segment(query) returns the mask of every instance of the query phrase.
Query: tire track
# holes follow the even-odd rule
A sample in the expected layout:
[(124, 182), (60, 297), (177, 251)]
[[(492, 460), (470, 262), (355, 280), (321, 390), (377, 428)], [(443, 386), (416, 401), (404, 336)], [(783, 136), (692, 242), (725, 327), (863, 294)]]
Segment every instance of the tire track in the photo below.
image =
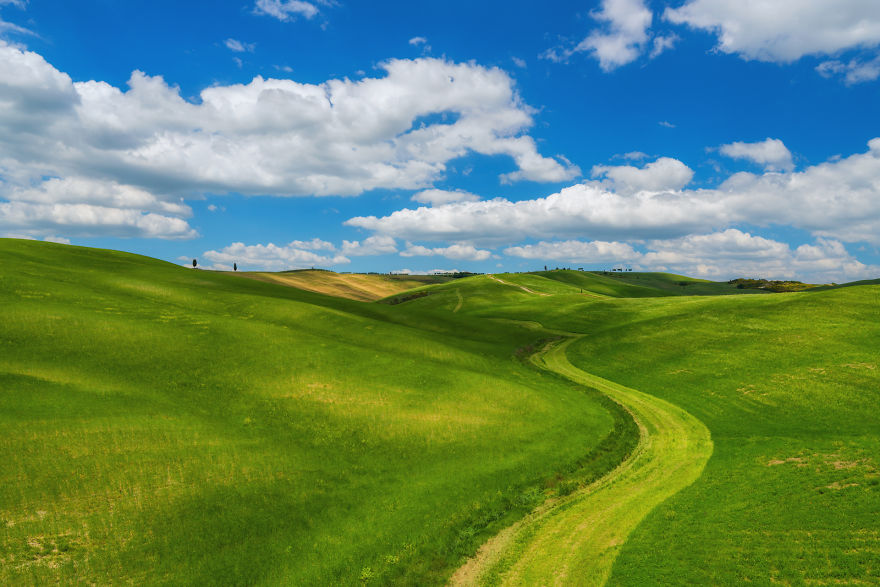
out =
[(700, 476), (714, 448), (709, 431), (698, 419), (669, 402), (585, 372), (570, 363), (565, 353), (567, 347), (582, 335), (570, 335), (565, 340), (550, 343), (531, 360), (540, 367), (560, 374), (580, 384), (597, 389), (612, 398), (632, 414), (640, 429), (640, 441), (630, 457), (603, 478), (571, 495), (549, 500), (518, 523), (504, 530), (487, 542), (480, 551), (452, 576), (451, 585), (603, 585), (609, 577), (614, 560), (629, 535), (656, 506), (692, 483)]

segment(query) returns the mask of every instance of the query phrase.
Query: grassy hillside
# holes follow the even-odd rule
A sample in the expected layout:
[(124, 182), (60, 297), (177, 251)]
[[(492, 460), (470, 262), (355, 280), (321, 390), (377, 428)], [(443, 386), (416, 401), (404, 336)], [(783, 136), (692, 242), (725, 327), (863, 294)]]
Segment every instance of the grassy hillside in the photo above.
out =
[[(217, 581), (278, 584), (442, 583), (482, 542), (550, 497), (562, 505), (552, 527), (572, 531), (571, 512), (594, 517), (588, 485), (634, 449), (635, 423), (604, 395), (518, 361), (567, 337), (552, 357), (557, 372), (602, 389), (677, 411), (709, 431), (715, 449), (699, 479), (667, 500), (669, 484), (636, 487), (655, 508), (627, 504), (626, 533), (613, 523), (591, 548), (604, 554), (611, 584), (851, 584), (880, 582), (880, 284), (769, 294), (665, 274), (623, 273), (624, 277), (569, 271), (474, 276), (395, 294), (381, 303), (364, 303), (212, 272), (196, 271), (133, 255), (43, 243), (0, 240), (0, 463), (0, 583), (64, 581), (202, 583)], [(683, 437), (673, 434), (644, 442), (646, 427), (634, 456), (663, 445), (668, 463)], [(508, 561), (516, 569), (547, 567), (542, 556)], [(605, 504), (611, 517), (622, 511), (615, 500)]]
[(300, 271), (274, 272), (236, 272), (235, 275), (247, 277), (338, 297), (364, 301), (372, 301), (387, 297), (397, 293), (429, 284), (442, 283), (451, 278), (440, 276), (400, 276), (394, 275), (338, 273), (321, 270), (304, 270)]
[(532, 508), (565, 479), (591, 479), (615, 465), (636, 440), (622, 412), (600, 395), (539, 372), (511, 358), (516, 349), (535, 340), (535, 333), (521, 325), (484, 323), (443, 310), (402, 313), (392, 306), (365, 304), (217, 273), (193, 270), (129, 254), (28, 241), (0, 240), (0, 463), (0, 583), (116, 582), (322, 584), (381, 582), (438, 583), (488, 536)]
[(654, 511), (626, 542), (611, 574), (610, 584), (633, 585), (681, 583), (695, 584), (879, 582), (880, 578), (880, 399), (880, 286), (860, 286), (813, 292), (733, 296), (626, 299), (523, 295), (494, 305), (464, 304), (462, 309), (502, 323), (524, 317), (550, 328), (586, 334), (568, 349), (569, 359), (583, 370), (672, 402), (699, 418), (710, 430), (716, 448), (701, 479)]
[[(475, 280), (455, 284), (456, 290), (404, 303), (403, 307), (461, 305), (459, 312), (503, 325), (527, 320), (538, 333), (542, 328), (584, 334), (568, 351), (569, 360), (587, 372), (672, 402), (701, 420), (710, 431), (716, 448), (701, 479), (653, 511), (624, 544), (609, 579), (610, 584), (785, 584), (880, 583), (880, 393), (880, 286), (872, 284), (780, 294), (619, 298), (567, 293), (540, 295), (517, 288), (513, 276), (500, 276), (511, 285)], [(577, 272), (549, 272), (578, 278)]]

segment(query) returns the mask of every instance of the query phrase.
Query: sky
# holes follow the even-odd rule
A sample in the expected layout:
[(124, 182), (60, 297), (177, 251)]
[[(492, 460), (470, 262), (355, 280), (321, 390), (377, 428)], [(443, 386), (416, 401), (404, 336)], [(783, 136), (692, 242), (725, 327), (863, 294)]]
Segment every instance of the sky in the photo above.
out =
[(825, 283), (880, 278), (880, 2), (873, 0), (661, 0), (420, 2), (333, 0), (149, 0), (0, 0), (0, 235), (123, 250), (208, 269), (279, 270), (314, 267), (350, 272), (525, 271), (557, 267), (667, 271), (716, 280), (757, 277)]

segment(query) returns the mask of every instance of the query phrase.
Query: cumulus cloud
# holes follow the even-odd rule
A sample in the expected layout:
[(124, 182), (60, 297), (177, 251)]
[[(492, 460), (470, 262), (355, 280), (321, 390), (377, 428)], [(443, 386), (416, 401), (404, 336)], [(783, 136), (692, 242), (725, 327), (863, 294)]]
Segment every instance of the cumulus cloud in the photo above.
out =
[[(446, 173), (448, 161), (473, 153), (509, 156), (517, 168), (500, 179), (562, 182), (580, 174), (569, 162), (539, 155), (534, 139), (524, 133), (532, 124), (532, 110), (520, 100), (512, 80), (503, 70), (436, 59), (394, 60), (382, 64), (385, 76), (358, 80), (331, 80), (321, 84), (301, 84), (291, 80), (255, 78), (249, 83), (203, 89), (198, 103), (189, 102), (162, 78), (133, 72), (126, 91), (100, 81), (75, 82), (35, 53), (0, 42), (0, 202), (13, 198), (12, 192), (35, 185), (46, 177), (87, 180), (107, 187), (79, 193), (77, 204), (92, 205), (106, 201), (105, 192), (125, 187), (140, 191), (146, 206), (139, 211), (176, 215), (177, 228), (185, 214), (179, 199), (203, 193), (288, 196), (307, 195), (356, 195), (371, 189), (425, 189)], [(453, 113), (452, 122), (420, 123), (426, 116)], [(117, 215), (132, 227), (133, 215)], [(4, 207), (8, 214), (22, 206)], [(174, 228), (175, 235), (188, 233)]]
[(317, 250), (336, 251), (336, 247), (331, 243), (318, 238), (314, 238), (308, 241), (294, 240), (288, 245), (295, 248), (305, 249), (314, 251)]
[(780, 139), (767, 138), (763, 141), (751, 143), (741, 142), (735, 142), (719, 146), (720, 153), (728, 157), (739, 159), (746, 159), (764, 167), (768, 171), (791, 171), (794, 167), (791, 153)]
[(640, 56), (649, 38), (648, 30), (652, 24), (653, 15), (642, 0), (603, 0), (599, 11), (594, 13), (593, 17), (604, 25), (604, 30), (594, 31), (574, 48), (574, 52), (588, 52), (598, 60), (601, 68), (607, 72), (632, 62)]
[(641, 256), (628, 243), (596, 241), (588, 242), (574, 240), (551, 242), (542, 241), (536, 244), (505, 248), (504, 253), (509, 256), (532, 259), (568, 261), (574, 263), (625, 262), (631, 262)]
[[(434, 59), (394, 60), (384, 63), (385, 77), (356, 80), (333, 80), (317, 85), (257, 77), (249, 83), (203, 89), (198, 105), (187, 101), (161, 78), (135, 71), (125, 92), (101, 81), (73, 82), (37, 55), (0, 44), (0, 139), (0, 156), (27, 168), (68, 167), (84, 172), (110, 174), (118, 181), (151, 189), (285, 195), (355, 195), (374, 188), (415, 189), (426, 186), (446, 172), (446, 162), (471, 152), (512, 157), (519, 169), (505, 178), (560, 182), (577, 174), (577, 169), (538, 154), (533, 139), (520, 133), (532, 124), (531, 110), (522, 103), (509, 76), (500, 69)], [(415, 125), (419, 118), (442, 113), (456, 113), (455, 123)]]
[(814, 283), (841, 282), (880, 276), (880, 267), (863, 264), (849, 254), (839, 241), (819, 238), (812, 244), (803, 244), (794, 248), (784, 243), (731, 228), (706, 234), (694, 234), (674, 239), (653, 240), (643, 244), (645, 251), (639, 251), (626, 243), (576, 240), (548, 242), (508, 248), (503, 252), (510, 256), (546, 261), (560, 261), (589, 264), (604, 263), (624, 263), (633, 265), (640, 270), (665, 271), (717, 280), (725, 280), (737, 277), (753, 277), (775, 279), (798, 279)]
[(863, 264), (849, 254), (839, 241), (820, 238), (813, 244), (803, 244), (793, 249), (788, 244), (765, 238), (735, 229), (728, 229), (720, 232), (700, 235), (689, 235), (679, 239), (650, 242), (646, 253), (637, 261), (640, 266), (650, 270), (675, 272), (712, 279), (727, 279), (737, 277), (754, 277), (774, 279), (798, 279), (815, 283), (841, 282), (880, 276), (880, 267)]
[(634, 61), (650, 49), (649, 58), (655, 58), (667, 50), (673, 48), (679, 39), (675, 33), (659, 34), (652, 31), (653, 14), (644, 0), (602, 0), (600, 8), (590, 14), (599, 23), (599, 27), (573, 47), (558, 47), (547, 50), (540, 57), (563, 63), (576, 53), (586, 53), (595, 58), (603, 71), (609, 72)]
[(110, 182), (75, 177), (49, 179), (32, 187), (14, 188), (4, 193), (9, 202), (0, 202), (0, 226), (10, 229), (16, 229), (38, 235), (59, 233), (80, 236), (113, 236), (179, 239), (196, 237), (196, 233), (183, 218), (191, 216), (191, 209), (180, 200), (170, 201), (158, 198), (153, 194), (136, 187)]
[(322, 255), (310, 250), (306, 250), (298, 246), (298, 240), (287, 245), (279, 246), (272, 243), (267, 244), (247, 245), (240, 242), (236, 242), (220, 250), (210, 250), (203, 253), (202, 258), (214, 264), (210, 268), (221, 269), (231, 269), (234, 263), (244, 270), (260, 270), (277, 271), (315, 267), (325, 267), (350, 263), (349, 259), (342, 255)]
[(445, 247), (429, 248), (424, 246), (407, 243), (407, 248), (399, 254), (404, 257), (425, 256), (432, 256), (437, 255), (456, 260), (482, 261), (491, 258), (491, 251), (478, 249), (471, 245), (458, 243)]
[(688, 166), (676, 159), (666, 157), (662, 157), (640, 168), (626, 165), (622, 166), (610, 166), (598, 165), (593, 167), (591, 177), (598, 178), (604, 177), (606, 184), (616, 192), (624, 194), (630, 194), (642, 191), (672, 191), (679, 190), (688, 184), (692, 180), (694, 173)]
[(681, 7), (665, 9), (664, 18), (671, 22), (710, 32), (718, 37), (717, 49), (723, 52), (737, 54), (745, 59), (785, 63), (792, 62), (806, 55), (829, 55), (852, 48), (876, 47), (880, 42), (880, 4), (874, 0), (777, 0), (771, 1), (713, 0), (688, 0)]
[(462, 190), (450, 190), (431, 189), (418, 192), (411, 197), (411, 200), (420, 203), (429, 204), (433, 206), (437, 206), (455, 202), (468, 201), (477, 201), (481, 198), (475, 194)]
[[(437, 207), (399, 210), (385, 217), (366, 216), (349, 219), (345, 224), (410, 241), (462, 241), (487, 244), (514, 244), (526, 238), (585, 238), (599, 240), (667, 239), (722, 229), (741, 223), (763, 226), (774, 224), (791, 226), (809, 231), (816, 236), (848, 242), (880, 243), (880, 142), (880, 138), (869, 141), (869, 151), (809, 167), (800, 172), (755, 174), (742, 172), (733, 175), (715, 189), (650, 191), (633, 191), (632, 183), (621, 193), (606, 183), (590, 181), (572, 186), (545, 197), (515, 202), (500, 198), (473, 202), (459, 202)], [(637, 171), (626, 172), (640, 179)], [(624, 173), (624, 180), (633, 181)], [(671, 179), (667, 186), (675, 186)]]
[(196, 237), (197, 233), (182, 219), (134, 210), (113, 208), (84, 204), (39, 204), (12, 201), (14, 202), (0, 202), (0, 229), (21, 231), (31, 235), (46, 235), (63, 234), (71, 236), (104, 236), (182, 239)]
[(315, 2), (308, 2), (300, 0), (256, 0), (254, 11), (255, 13), (269, 16), (284, 22), (292, 21), (295, 17), (300, 16), (310, 19), (317, 15), (319, 10)]
[(376, 235), (367, 238), (363, 241), (350, 241), (344, 240), (341, 251), (343, 255), (350, 256), (366, 256), (375, 255), (392, 254), (397, 252), (397, 248), (395, 240), (391, 237), (380, 235)]
[(652, 42), (652, 48), (649, 57), (652, 59), (657, 57), (667, 50), (673, 48), (680, 39), (679, 35), (671, 34), (666, 36), (655, 36)]

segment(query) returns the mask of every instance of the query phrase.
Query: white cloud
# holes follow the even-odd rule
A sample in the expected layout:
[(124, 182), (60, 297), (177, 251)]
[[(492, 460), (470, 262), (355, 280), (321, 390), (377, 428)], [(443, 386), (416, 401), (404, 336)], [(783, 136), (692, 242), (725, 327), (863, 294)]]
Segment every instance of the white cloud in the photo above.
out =
[(42, 239), (47, 242), (51, 242), (61, 244), (71, 244), (70, 239), (64, 237), (54, 236), (47, 236)]
[(336, 251), (336, 247), (331, 243), (318, 238), (314, 238), (308, 241), (295, 240), (290, 243), (289, 246), (296, 248), (311, 250), (315, 250)]
[(505, 250), (506, 255), (530, 259), (579, 263), (630, 263), (640, 270), (665, 271), (716, 280), (725, 280), (737, 277), (753, 277), (773, 279), (797, 279), (814, 283), (841, 282), (880, 276), (880, 266), (865, 265), (850, 255), (839, 241), (819, 238), (812, 244), (803, 244), (793, 249), (787, 244), (734, 229), (704, 234), (694, 234), (675, 239), (653, 240), (645, 245), (646, 251), (640, 253), (626, 243), (614, 242), (584, 241), (542, 242), (535, 245), (512, 247)]
[(657, 57), (668, 49), (672, 49), (680, 39), (679, 35), (671, 34), (666, 36), (657, 36), (653, 38), (652, 47), (649, 57), (652, 59)]
[(61, 233), (73, 236), (106, 236), (181, 239), (192, 238), (199, 235), (184, 220), (154, 213), (147, 213), (136, 210), (112, 208), (85, 204), (39, 204), (12, 201), (14, 202), (0, 202), (0, 229), (22, 231), (30, 235), (52, 235)]
[[(394, 60), (382, 64), (387, 76), (357, 80), (333, 80), (317, 85), (257, 77), (247, 85), (216, 86), (202, 90), (198, 104), (188, 102), (161, 78), (134, 72), (126, 92), (99, 81), (74, 83), (35, 53), (18, 50), (0, 42), (0, 157), (6, 173), (11, 169), (33, 178), (48, 175), (108, 176), (119, 183), (135, 185), (154, 192), (199, 192), (286, 195), (353, 195), (376, 188), (416, 189), (426, 187), (445, 173), (447, 162), (472, 152), (512, 157), (519, 170), (503, 175), (504, 180), (563, 181), (579, 174), (577, 168), (539, 155), (532, 137), (520, 134), (532, 124), (531, 110), (520, 101), (510, 77), (502, 70), (434, 59)], [(413, 125), (420, 117), (451, 112), (458, 116), (452, 124)]]
[(719, 150), (721, 154), (731, 158), (748, 160), (763, 166), (768, 171), (791, 171), (794, 167), (791, 153), (780, 139), (767, 138), (763, 141), (751, 143), (737, 142), (720, 146)]
[(481, 200), (479, 196), (463, 190), (450, 190), (430, 189), (418, 192), (411, 197), (411, 201), (437, 206), (455, 202), (468, 201), (476, 201)]
[(880, 266), (871, 266), (863, 264), (850, 255), (839, 241), (820, 238), (813, 244), (804, 244), (792, 249), (788, 244), (749, 234), (736, 229), (730, 229), (720, 232), (702, 235), (691, 235), (678, 239), (652, 242), (648, 244), (649, 251), (638, 260), (640, 268), (661, 271), (670, 271), (717, 280), (738, 277), (752, 277), (774, 279), (795, 279), (815, 283), (841, 282), (877, 277), (880, 273)]
[(419, 36), (415, 36), (417, 37), (410, 38), (408, 42), (409, 44), (414, 46), (423, 45), (427, 43), (427, 39), (425, 37)]
[(519, 68), (527, 68), (527, 63), (524, 59), (514, 56), (515, 57), (511, 57), (511, 59), (515, 66)]
[(191, 215), (191, 210), (179, 198), (175, 201), (164, 200), (140, 188), (111, 182), (72, 177), (63, 179), (53, 178), (31, 187), (14, 188), (4, 193), (9, 202), (0, 202), (0, 226), (39, 235), (63, 233), (80, 236), (103, 236), (144, 237), (178, 239), (196, 237), (197, 233), (182, 219)]
[(602, 0), (601, 9), (592, 15), (595, 19), (605, 24), (606, 32), (595, 31), (587, 37), (575, 48), (573, 52), (589, 52), (598, 60), (601, 68), (607, 72), (632, 62), (640, 56), (649, 38), (648, 30), (651, 25), (653, 17), (652, 12), (645, 5), (644, 0)]
[(376, 235), (366, 238), (363, 242), (343, 240), (342, 254), (349, 256), (365, 256), (391, 254), (398, 252), (395, 240), (391, 237), (380, 235)]
[(224, 43), (226, 47), (232, 51), (237, 52), (254, 52), (256, 45), (255, 43), (247, 43), (231, 38), (227, 38)]
[(525, 238), (587, 238), (605, 240), (664, 239), (711, 231), (742, 223), (764, 226), (771, 224), (791, 226), (809, 231), (816, 236), (848, 242), (880, 242), (880, 143), (880, 138), (869, 141), (869, 151), (809, 167), (800, 172), (751, 174), (736, 173), (715, 189), (654, 191), (622, 192), (612, 191), (608, 185), (593, 181), (578, 184), (546, 197), (514, 202), (501, 198), (472, 202), (460, 202), (432, 208), (403, 209), (381, 218), (373, 216), (352, 218), (345, 223), (409, 241), (465, 241), (477, 244), (513, 244)]
[(300, 16), (310, 19), (317, 15), (319, 11), (315, 3), (298, 0), (256, 0), (254, 11), (255, 13), (270, 16), (284, 22), (292, 21), (296, 16)]
[[(0, 17), (0, 34), (9, 32), (24, 35), (35, 35), (35, 32), (15, 24), (4, 20)], [(7, 5), (11, 5), (23, 9), (27, 6), (25, 0), (0, 0), (0, 7)]]
[(342, 255), (326, 256), (297, 247), (295, 242), (280, 247), (271, 243), (264, 245), (246, 245), (240, 242), (233, 243), (219, 251), (213, 250), (206, 251), (201, 257), (214, 264), (214, 268), (232, 268), (233, 263), (237, 263), (239, 269), (277, 271), (315, 267), (324, 268), (330, 266), (349, 263), (349, 259)]
[(425, 256), (432, 256), (437, 255), (456, 260), (482, 261), (491, 258), (491, 251), (478, 249), (471, 245), (458, 243), (445, 247), (430, 248), (419, 245), (414, 245), (407, 242), (407, 248), (399, 254), (404, 257)]
[(610, 166), (598, 165), (593, 167), (592, 174), (593, 178), (606, 177), (605, 183), (618, 193), (630, 194), (642, 191), (676, 191), (681, 189), (693, 179), (694, 171), (677, 159), (662, 157), (655, 161), (647, 164), (642, 168), (631, 166)]
[(829, 78), (837, 76), (842, 77), (847, 85), (852, 85), (865, 82), (873, 81), (880, 77), (880, 56), (870, 60), (853, 59), (846, 63), (838, 60), (831, 60), (822, 62), (816, 67), (816, 71), (824, 77)]
[(504, 250), (505, 255), (529, 259), (560, 260), (576, 263), (621, 262), (631, 261), (639, 258), (639, 254), (628, 243), (596, 241), (588, 242), (572, 240), (557, 242), (550, 242), (542, 241), (536, 244), (530, 245), (510, 247)]
[[(512, 80), (503, 70), (435, 59), (393, 60), (383, 64), (385, 77), (330, 81), (317, 85), (257, 77), (249, 83), (203, 89), (198, 104), (182, 99), (179, 89), (158, 78), (134, 71), (126, 92), (101, 81), (74, 82), (37, 54), (0, 41), (0, 200), (37, 201), (21, 195), (48, 176), (67, 181), (67, 189), (79, 182), (91, 182), (90, 190), (50, 190), (48, 183), (39, 202), (112, 206), (107, 198), (143, 204), (120, 209), (178, 217), (155, 234), (186, 235), (179, 218), (188, 215), (180, 200), (200, 193), (292, 196), (299, 195), (356, 195), (371, 189), (425, 189), (446, 173), (448, 162), (471, 153), (510, 156), (517, 169), (502, 176), (501, 180), (565, 181), (580, 173), (566, 161), (540, 156), (533, 139), (523, 132), (532, 125), (532, 110), (521, 102)], [(420, 118), (451, 112), (451, 123), (416, 124)], [(8, 217), (22, 218), (22, 204), (3, 207)], [(129, 227), (145, 225), (129, 213), (117, 216)]]
[(666, 128), (676, 128), (676, 125), (667, 121), (663, 120), (665, 121), (659, 121), (658, 124)]
[(880, 4), (874, 0), (783, 0), (761, 1), (725, 0), (690, 0), (678, 8), (667, 8), (664, 14), (667, 20), (713, 33), (718, 37), (718, 50), (727, 53), (735, 53), (746, 59), (785, 63), (794, 61), (806, 55), (829, 55), (852, 48), (877, 46), (880, 42)]
[(665, 51), (674, 47), (679, 38), (675, 33), (657, 34), (651, 31), (653, 13), (644, 0), (602, 0), (599, 10), (592, 12), (591, 16), (600, 23), (600, 27), (596, 29), (573, 48), (553, 48), (544, 52), (540, 57), (558, 62), (564, 62), (577, 53), (587, 53), (597, 59), (602, 70), (608, 73), (641, 57), (650, 47), (649, 58), (654, 59)]

